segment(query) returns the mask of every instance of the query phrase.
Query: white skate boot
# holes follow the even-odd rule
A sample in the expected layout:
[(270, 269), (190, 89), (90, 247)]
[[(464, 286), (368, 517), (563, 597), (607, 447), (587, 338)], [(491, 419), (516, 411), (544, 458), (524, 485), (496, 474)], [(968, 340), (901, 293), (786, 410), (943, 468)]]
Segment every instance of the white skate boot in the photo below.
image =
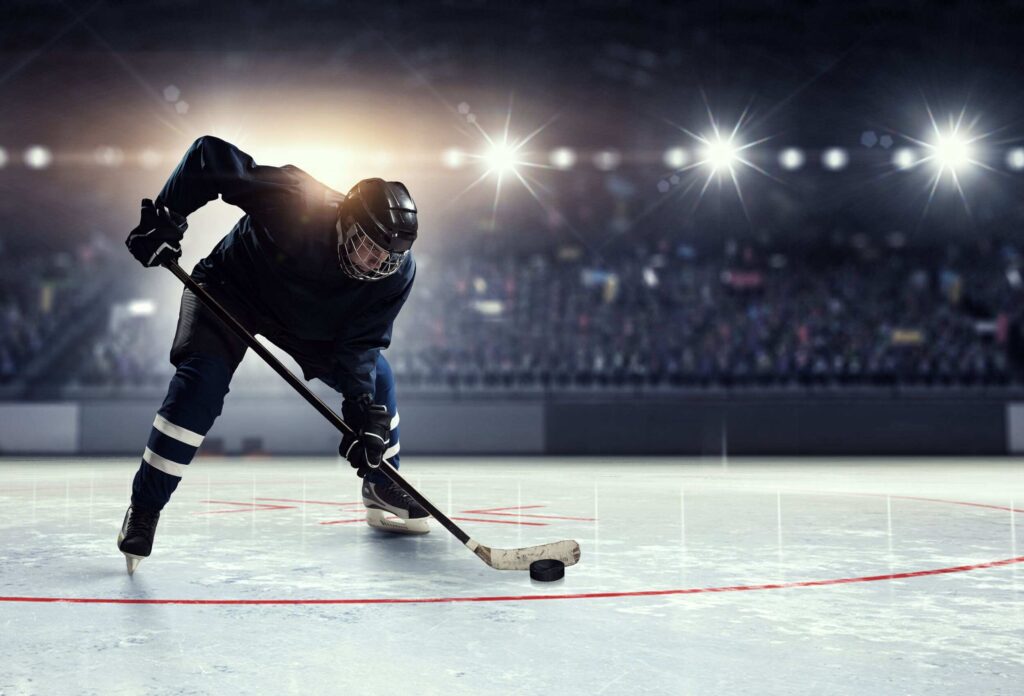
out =
[(429, 533), (429, 513), (399, 487), (389, 480), (383, 483), (376, 483), (364, 478), (362, 489), (363, 502), (367, 509), (367, 524), (376, 529), (393, 533), (418, 535)]

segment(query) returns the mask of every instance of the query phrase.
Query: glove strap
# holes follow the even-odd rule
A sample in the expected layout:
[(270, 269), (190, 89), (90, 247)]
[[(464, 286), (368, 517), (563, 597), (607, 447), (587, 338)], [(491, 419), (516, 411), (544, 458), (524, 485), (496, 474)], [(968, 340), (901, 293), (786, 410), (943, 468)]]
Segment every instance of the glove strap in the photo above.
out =
[(169, 250), (173, 253), (180, 253), (180, 247), (175, 247), (164, 241), (157, 249), (150, 258), (147, 263), (147, 265), (152, 266), (155, 259), (166, 250)]

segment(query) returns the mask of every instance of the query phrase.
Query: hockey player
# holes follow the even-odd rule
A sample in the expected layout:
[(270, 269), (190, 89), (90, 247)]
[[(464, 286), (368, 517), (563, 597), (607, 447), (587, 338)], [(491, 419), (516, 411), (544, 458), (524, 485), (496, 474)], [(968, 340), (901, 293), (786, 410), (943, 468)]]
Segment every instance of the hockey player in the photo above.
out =
[[(383, 459), (399, 467), (399, 421), (392, 370), (381, 352), (390, 342), (393, 322), (410, 292), (416, 268), (410, 248), (417, 235), (417, 209), (404, 184), (365, 178), (342, 196), (295, 166), (258, 166), (250, 156), (224, 141), (207, 135), (194, 142), (155, 200), (143, 199), (140, 223), (125, 241), (133, 257), (149, 268), (180, 257), (187, 216), (218, 196), (246, 213), (190, 274), (251, 333), (260, 334), (296, 359), (306, 380), (318, 378), (343, 395), (342, 415), (356, 434), (343, 437), (339, 450), (363, 479), (362, 494), (369, 526), (389, 531), (426, 534), (428, 513), (374, 467)], [(221, 410), (233, 374), (243, 357), (247, 346), (185, 289), (170, 358), (176, 370), (154, 422), (132, 489), (131, 501), (118, 536), (118, 548), (125, 554), (130, 574), (151, 552), (158, 518)]]

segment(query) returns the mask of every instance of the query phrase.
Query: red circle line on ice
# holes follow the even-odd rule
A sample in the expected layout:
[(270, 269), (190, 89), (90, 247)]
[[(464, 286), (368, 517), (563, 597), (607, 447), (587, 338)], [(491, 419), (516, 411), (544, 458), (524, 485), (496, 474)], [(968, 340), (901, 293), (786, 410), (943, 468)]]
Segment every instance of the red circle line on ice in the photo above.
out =
[[(273, 599), (156, 599), (0, 596), (0, 602), (13, 603), (129, 604), (189, 605), (337, 605), (421, 604), (588, 599), (643, 597), (720, 593), (828, 586), (905, 579), (963, 572), (1011, 565), (1024, 562), (1024, 555), (980, 563), (877, 575), (762, 584), (656, 590), (601, 592), (565, 594), (406, 598)], [(1016, 514), (1024, 511), (1013, 507), (910, 496), (887, 496), (876, 494), (859, 494), (855, 494), (958, 505), (1000, 510)]]

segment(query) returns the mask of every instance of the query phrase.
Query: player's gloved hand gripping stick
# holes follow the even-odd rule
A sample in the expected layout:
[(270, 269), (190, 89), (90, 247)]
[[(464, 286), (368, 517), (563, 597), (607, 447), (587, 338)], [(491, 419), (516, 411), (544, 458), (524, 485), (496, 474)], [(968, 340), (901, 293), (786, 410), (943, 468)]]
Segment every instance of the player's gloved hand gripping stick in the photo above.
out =
[[(567, 566), (577, 563), (581, 554), (579, 544), (573, 540), (566, 540), (535, 546), (511, 549), (501, 549), (488, 547), (474, 540), (404, 479), (397, 470), (385, 461), (380, 461), (379, 467), (382, 472), (424, 508), (435, 519), (490, 567), (500, 570), (528, 570), (531, 563), (540, 560), (556, 560)], [(181, 268), (173, 257), (162, 262), (186, 287), (228, 327), (333, 425), (342, 435), (351, 437), (354, 433), (352, 428), (260, 343), (229, 313)]]
[(133, 256), (146, 267), (157, 266), (169, 260), (175, 260), (181, 256), (181, 241), (188, 226), (185, 218), (166, 207), (159, 199), (155, 202), (149, 199), (142, 199), (140, 224), (130, 232), (126, 244)]
[(352, 467), (357, 469), (358, 477), (363, 478), (370, 469), (378, 468), (389, 444), (389, 436), (391, 428), (391, 418), (386, 406), (372, 403), (367, 394), (353, 403), (347, 400), (343, 406), (342, 413), (343, 419), (348, 419), (348, 424), (363, 424), (357, 429), (361, 432), (344, 432), (339, 448), (339, 454), (349, 461)]

